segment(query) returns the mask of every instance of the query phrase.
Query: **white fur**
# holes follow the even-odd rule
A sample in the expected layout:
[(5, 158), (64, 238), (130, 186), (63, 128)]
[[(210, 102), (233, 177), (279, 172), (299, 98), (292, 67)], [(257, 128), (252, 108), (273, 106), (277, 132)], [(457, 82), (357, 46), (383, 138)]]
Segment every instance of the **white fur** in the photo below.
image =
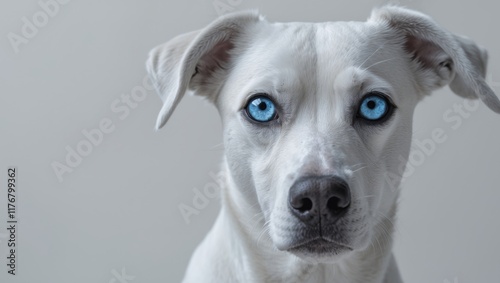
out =
[[(225, 154), (224, 165), (226, 186), (222, 193), (222, 209), (212, 229), (193, 255), (183, 282), (274, 282), (395, 283), (402, 282), (391, 249), (398, 194), (398, 179), (387, 182), (386, 175), (398, 172), (399, 157), (408, 158), (411, 138), (413, 109), (421, 99), (435, 89), (449, 84), (454, 92), (465, 97), (479, 97), (493, 110), (500, 113), (500, 101), (484, 81), (487, 53), (468, 39), (454, 35), (441, 28), (425, 15), (398, 7), (384, 7), (374, 11), (367, 22), (294, 23), (271, 23), (255, 12), (238, 13), (222, 17), (204, 29), (180, 36), (153, 50), (147, 64), (148, 71), (164, 103), (157, 122), (157, 129), (164, 125), (185, 93), (191, 91), (212, 101), (219, 111), (223, 122)], [(350, 185), (352, 200), (349, 212), (335, 223), (336, 234), (322, 235), (350, 247), (351, 251), (312, 253), (291, 250), (304, 226), (290, 211), (287, 205), (289, 189), (298, 178), (312, 175), (337, 175)], [(361, 124), (355, 117), (356, 107), (363, 95), (371, 91), (378, 91), (387, 94), (397, 107), (392, 117), (382, 125)], [(250, 96), (257, 93), (267, 93), (279, 106), (279, 119), (266, 125), (257, 125), (249, 121), (243, 108)]]

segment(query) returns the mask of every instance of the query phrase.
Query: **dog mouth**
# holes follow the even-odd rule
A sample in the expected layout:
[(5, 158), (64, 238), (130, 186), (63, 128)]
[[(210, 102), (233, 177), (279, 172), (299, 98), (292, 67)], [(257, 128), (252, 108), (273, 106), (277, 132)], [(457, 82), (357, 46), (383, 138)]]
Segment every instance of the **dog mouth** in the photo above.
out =
[(341, 254), (355, 250), (354, 249), (344, 244), (342, 244), (323, 238), (317, 238), (315, 239), (299, 243), (285, 250), (295, 254), (306, 254), (323, 255), (327, 255), (332, 256)]

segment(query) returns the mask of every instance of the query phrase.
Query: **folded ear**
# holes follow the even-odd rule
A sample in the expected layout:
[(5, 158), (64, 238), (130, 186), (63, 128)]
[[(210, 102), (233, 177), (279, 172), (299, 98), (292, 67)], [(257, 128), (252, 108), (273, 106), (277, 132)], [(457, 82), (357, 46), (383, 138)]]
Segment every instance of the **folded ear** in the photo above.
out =
[(257, 12), (242, 12), (221, 17), (202, 30), (181, 35), (155, 48), (150, 52), (146, 65), (149, 75), (164, 104), (159, 114), (156, 125), (156, 129), (160, 129), (167, 121), (177, 105), (187, 91), (191, 90), (210, 99), (215, 93), (220, 85), (229, 66), (238, 40), (240, 40), (245, 30), (262, 19)]
[(452, 34), (437, 25), (430, 17), (415, 11), (393, 6), (386, 6), (373, 11), (369, 21), (375, 21), (383, 24), (401, 38), (405, 49), (409, 54), (415, 65), (416, 78), (424, 93), (429, 93), (435, 89), (448, 84), (453, 92), (463, 97), (470, 98), (479, 98), (493, 111), (500, 114), (500, 101), (493, 91), (485, 81), (485, 77), (487, 61), (487, 52), (472, 41), (470, 39)]

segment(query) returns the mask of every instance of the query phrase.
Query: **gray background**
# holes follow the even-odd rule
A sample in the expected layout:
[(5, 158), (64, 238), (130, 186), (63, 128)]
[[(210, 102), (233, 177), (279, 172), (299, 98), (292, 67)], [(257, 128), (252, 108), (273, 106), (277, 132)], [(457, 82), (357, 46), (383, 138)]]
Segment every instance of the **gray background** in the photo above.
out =
[[(134, 1), (130, 0), (86, 1), (74, 0), (65, 5), (15, 53), (8, 37), (9, 33), (21, 34), (24, 16), (30, 20), (41, 9), (37, 1), (3, 1), (0, 5), (0, 174), (0, 282), (86, 282), (119, 282), (114, 274), (124, 272), (135, 278), (126, 282), (179, 282), (192, 252), (211, 226), (219, 207), (217, 199), (210, 199), (208, 205), (186, 223), (178, 210), (179, 203), (191, 205), (195, 188), (202, 189), (213, 181), (210, 174), (217, 174), (222, 152), (220, 118), (213, 107), (195, 97), (186, 97), (163, 130), (155, 133), (153, 126), (161, 105), (159, 98), (152, 90), (123, 120), (110, 107), (123, 94), (129, 95), (136, 86), (141, 86), (145, 73), (144, 63), (149, 49), (176, 35), (203, 27), (219, 15), (213, 0), (179, 1)], [(499, 219), (500, 117), (480, 106), (456, 129), (442, 119), (444, 113), (463, 101), (446, 88), (426, 99), (418, 106), (415, 116), (415, 137), (420, 140), (428, 139), (435, 128), (443, 129), (448, 138), (418, 166), (402, 187), (395, 251), (405, 282), (500, 282), (500, 223)], [(489, 82), (500, 94), (500, 70), (499, 5), (493, 1), (414, 1), (399, 3), (429, 14), (449, 30), (470, 36), (490, 51)], [(218, 0), (223, 3), (234, 4), (233, 10), (257, 8), (271, 21), (311, 21), (366, 20), (372, 7), (384, 1), (308, 1)], [(6, 168), (11, 165), (18, 166), (18, 274), (15, 278), (6, 274)], [(60, 183), (51, 166), (53, 161), (64, 162), (67, 146), (74, 148), (84, 137), (81, 130), (96, 128), (103, 118), (109, 118), (115, 127), (72, 172), (64, 175)]]

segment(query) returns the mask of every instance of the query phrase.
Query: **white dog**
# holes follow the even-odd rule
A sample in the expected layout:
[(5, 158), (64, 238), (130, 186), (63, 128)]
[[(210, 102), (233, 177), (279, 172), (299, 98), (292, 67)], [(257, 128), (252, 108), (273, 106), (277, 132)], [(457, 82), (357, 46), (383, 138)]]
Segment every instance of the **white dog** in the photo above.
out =
[(385, 176), (398, 172), (399, 157), (408, 158), (412, 132), (412, 117), (416, 104), (435, 89), (448, 85), (458, 95), (469, 98), (479, 97), (492, 111), (500, 113), (500, 101), (484, 81), (487, 52), (468, 39), (451, 34), (420, 13), (393, 6), (376, 9), (366, 22), (290, 23), (270, 23), (256, 12), (244, 12), (221, 17), (204, 29), (179, 36), (151, 51), (147, 64), (147, 69), (164, 103), (157, 121), (158, 129), (164, 125), (186, 92), (191, 91), (210, 100), (218, 108), (223, 122), (225, 155), (223, 165), (226, 174), (221, 211), (212, 229), (193, 255), (183, 282), (203, 283), (208, 282), (332, 282), (337, 283), (402, 282), (392, 251), (392, 234), (398, 196), (397, 183), (389, 185)]

